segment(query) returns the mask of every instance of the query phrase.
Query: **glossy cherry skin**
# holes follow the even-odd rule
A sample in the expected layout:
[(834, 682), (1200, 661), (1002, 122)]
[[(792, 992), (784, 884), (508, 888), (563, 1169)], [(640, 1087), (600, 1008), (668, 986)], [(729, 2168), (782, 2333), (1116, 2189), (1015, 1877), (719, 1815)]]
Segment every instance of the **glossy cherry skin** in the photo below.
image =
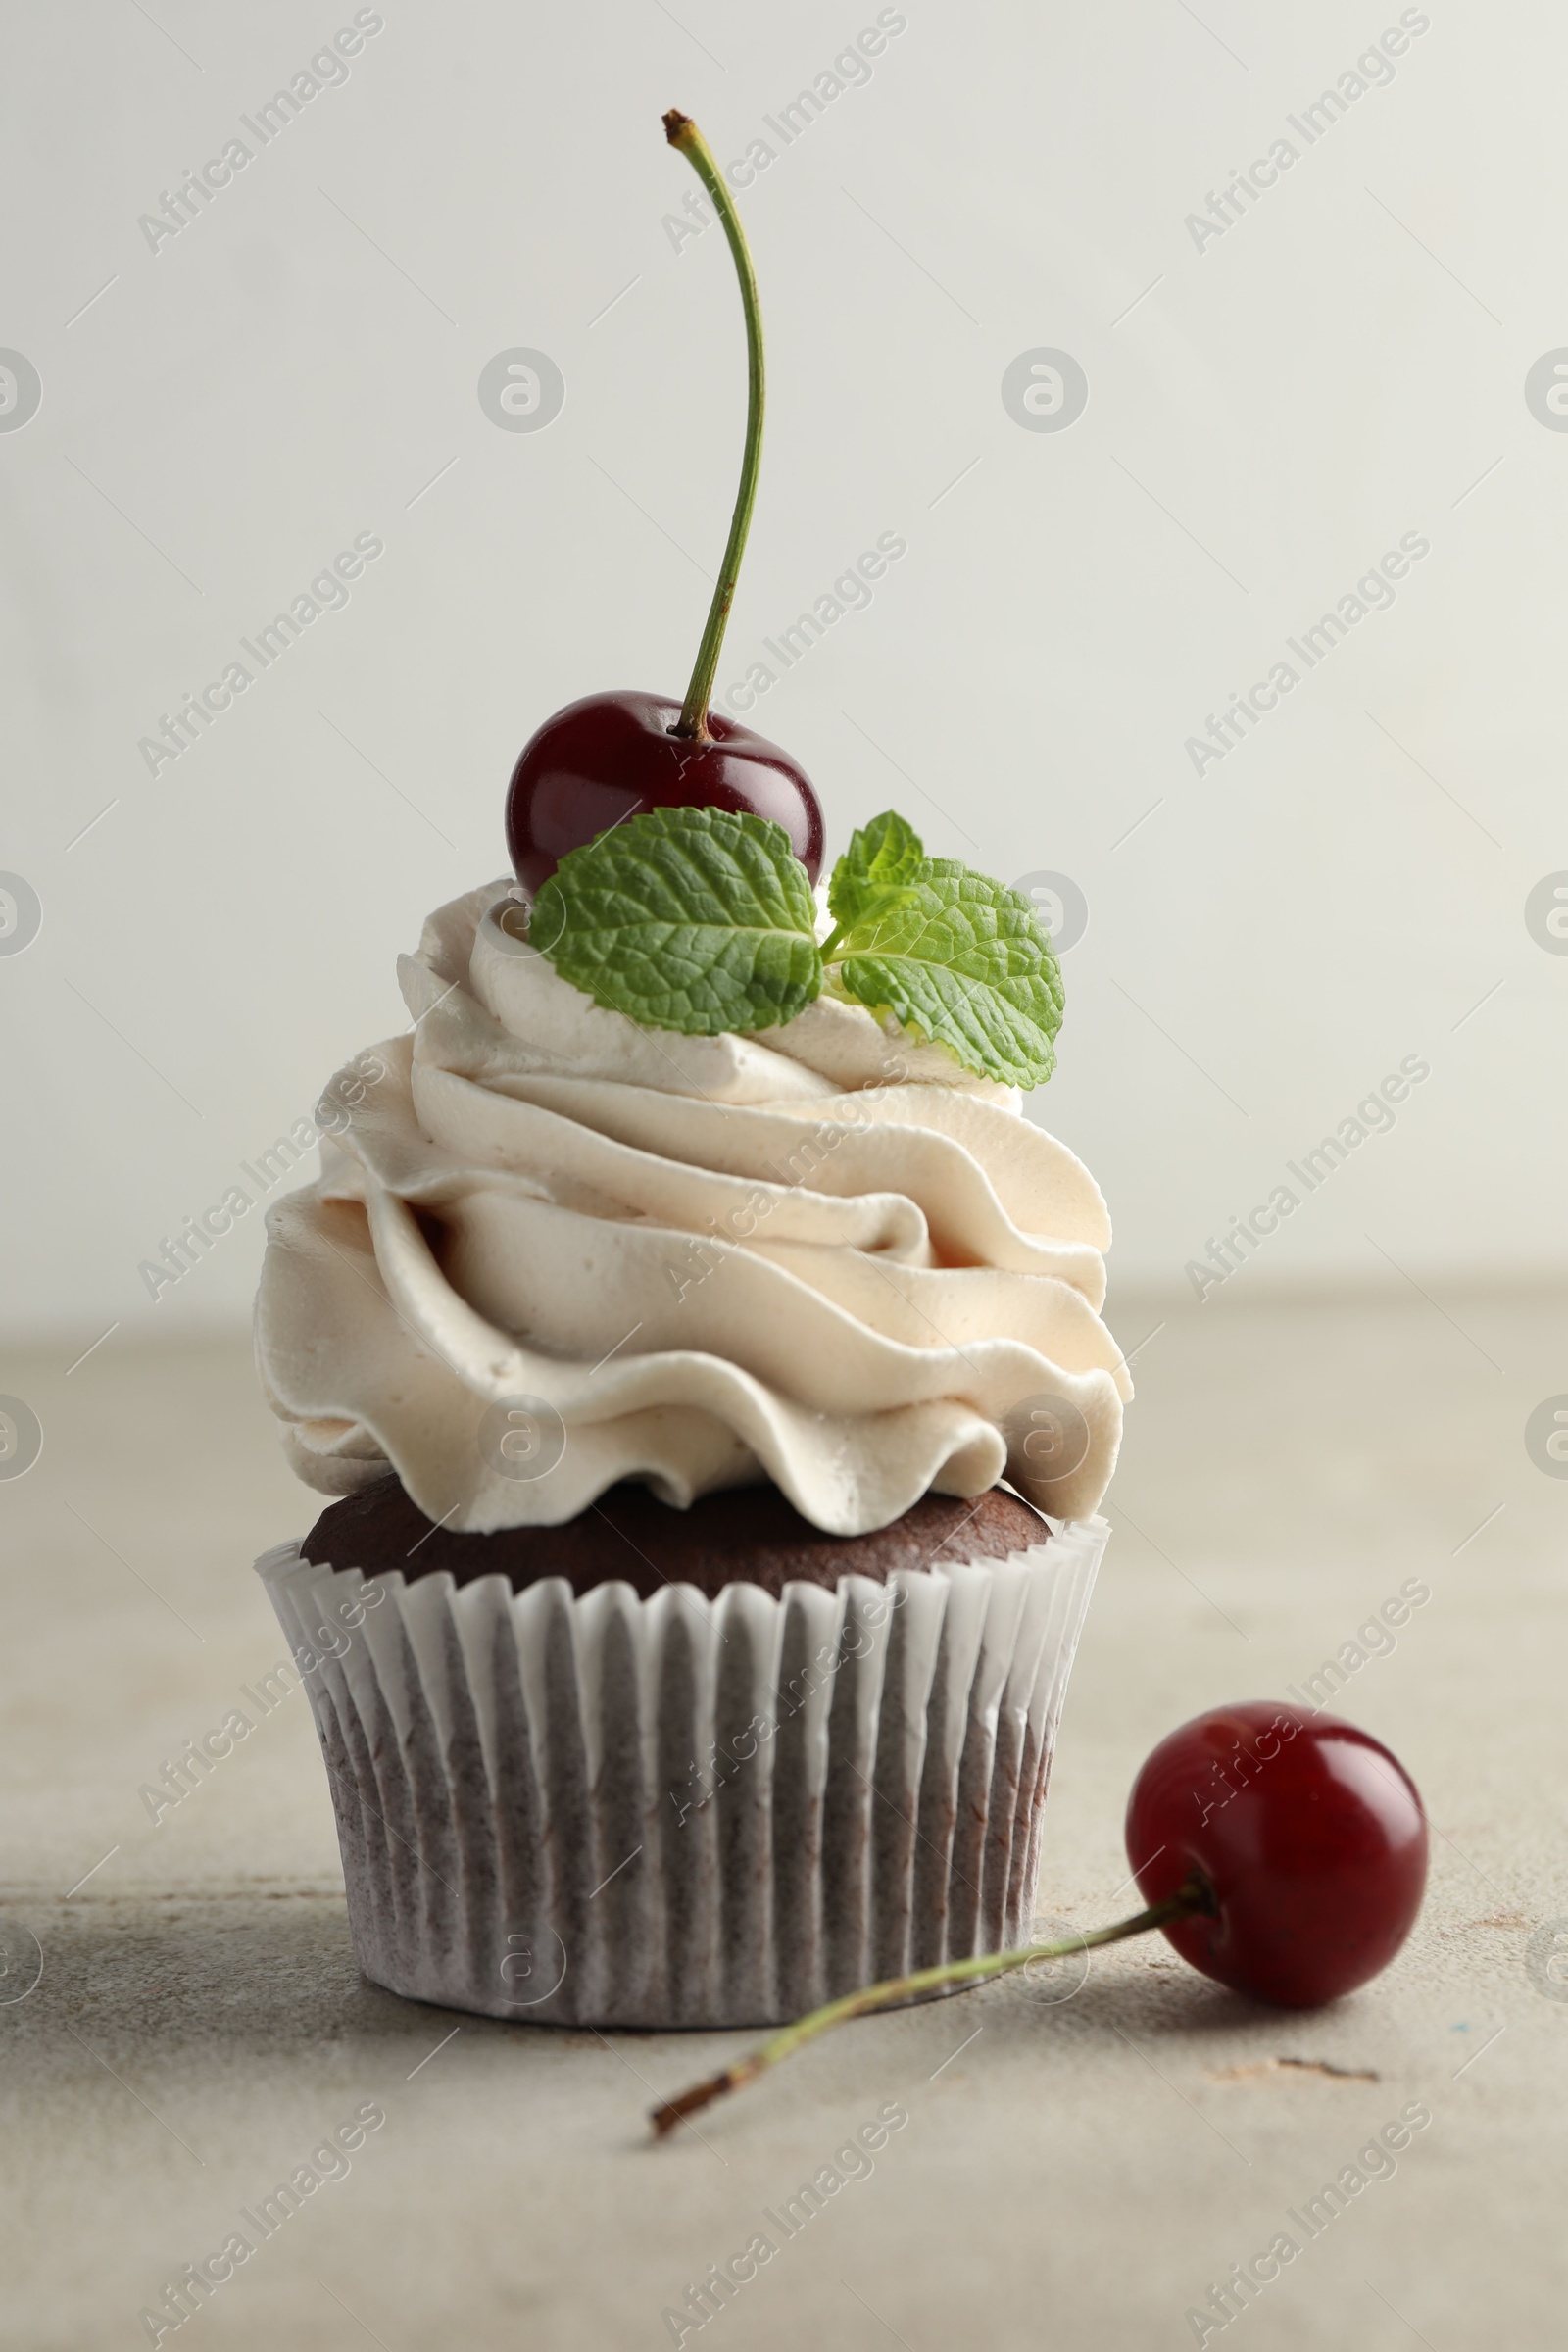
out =
[(1141, 1891), (1151, 1905), (1175, 1892), (1195, 1868), (1212, 1891), (1217, 1911), (1165, 1925), (1164, 1935), (1191, 1966), (1236, 1989), (1285, 2007), (1315, 2007), (1352, 1990), (1379, 1973), (1402, 1945), (1419, 1908), (1426, 1877), (1428, 1838), (1422, 1802), (1406, 1772), (1386, 1747), (1347, 1721), (1268, 1700), (1219, 1707), (1180, 1727), (1153, 1750), (1137, 1778), (1126, 1817), (1126, 1842)]
[(589, 842), (628, 815), (658, 808), (708, 807), (771, 818), (782, 825), (814, 886), (825, 849), (821, 809), (811, 784), (796, 761), (780, 748), (717, 711), (710, 713), (710, 740), (699, 741), (672, 734), (682, 706), (664, 697), (627, 690), (585, 697), (558, 711), (539, 728), (520, 754), (509, 787), (506, 810), (507, 841), (514, 871), (527, 889), (537, 891), (566, 852)]

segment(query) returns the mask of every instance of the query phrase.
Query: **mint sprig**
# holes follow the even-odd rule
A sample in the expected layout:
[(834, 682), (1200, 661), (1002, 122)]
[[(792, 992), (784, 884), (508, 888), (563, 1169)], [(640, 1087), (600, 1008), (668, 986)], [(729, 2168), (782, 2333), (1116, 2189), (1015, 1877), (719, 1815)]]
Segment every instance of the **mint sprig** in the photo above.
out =
[(854, 835), (849, 849), (838, 860), (830, 881), (829, 906), (838, 928), (824, 945), (824, 958), (831, 958), (842, 934), (907, 901), (926, 861), (922, 843), (907, 822), (890, 810)]
[(889, 814), (854, 836), (831, 880), (828, 906), (839, 927), (823, 948), (829, 993), (894, 1018), (916, 1039), (946, 1047), (966, 1068), (1024, 1088), (1042, 1084), (1054, 1068), (1054, 1041), (1062, 1017), (1063, 992), (1057, 961), (1032, 904), (1018, 893), (954, 859), (927, 858), (907, 823)]
[(783, 829), (769, 820), (704, 808), (681, 808), (635, 817), (566, 856), (537, 897), (530, 928), (563, 976), (604, 1005), (649, 1025), (696, 1036), (765, 1029), (792, 1019), (823, 991), (894, 1019), (917, 1042), (939, 1045), (976, 1074), (1028, 1088), (1050, 1077), (1064, 1000), (1056, 959), (1031, 902), (956, 860), (930, 858), (907, 821), (889, 811), (857, 833), (834, 869), (828, 896), (835, 928), (817, 945), (813, 895)]
[(704, 808), (660, 808), (630, 820), (568, 854), (537, 895), (529, 932), (556, 944), (548, 951), (560, 974), (604, 1005), (650, 1025), (698, 1036), (767, 1027), (790, 1020), (819, 995), (822, 977), (810, 885), (783, 827), (769, 820)]

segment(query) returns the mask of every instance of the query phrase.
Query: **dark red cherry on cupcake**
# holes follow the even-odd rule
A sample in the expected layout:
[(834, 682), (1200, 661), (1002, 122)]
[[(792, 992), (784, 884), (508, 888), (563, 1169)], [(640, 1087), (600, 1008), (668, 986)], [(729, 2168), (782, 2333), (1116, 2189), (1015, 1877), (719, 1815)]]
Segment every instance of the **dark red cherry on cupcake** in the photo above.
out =
[(595, 694), (561, 709), (539, 728), (521, 753), (511, 780), (506, 807), (507, 840), (514, 870), (529, 892), (536, 892), (563, 857), (629, 817), (662, 808), (704, 807), (772, 818), (783, 826), (814, 885), (825, 850), (821, 809), (808, 776), (787, 752), (708, 706), (754, 508), (760, 454), (765, 380), (760, 315), (754, 269), (728, 186), (694, 122), (673, 110), (664, 117), (665, 137), (693, 164), (722, 222), (739, 276), (748, 349), (748, 411), (740, 482), (724, 554), (685, 702), (629, 690)]
[(1419, 1794), (1402, 1766), (1383, 1744), (1348, 1722), (1297, 1706), (1250, 1701), (1211, 1710), (1174, 1731), (1152, 1751), (1134, 1785), (1126, 1820), (1126, 1847), (1147, 1904), (1157, 1907), (1195, 1881), (1204, 1895), (1202, 1906), (1159, 1924), (1172, 1945), (1195, 1969), (1256, 1998), (1285, 2007), (1315, 2007), (1357, 1988), (1385, 1968), (1404, 1941), (1422, 1901), (1429, 1838)]
[(682, 705), (652, 693), (621, 691), (587, 696), (560, 710), (537, 730), (517, 760), (505, 808), (508, 846), (514, 872), (530, 892), (536, 892), (563, 857), (629, 816), (661, 808), (707, 807), (770, 818), (782, 825), (814, 885), (825, 851), (822, 812), (808, 778), (787, 752), (721, 713), (708, 712), (704, 736), (679, 735)]

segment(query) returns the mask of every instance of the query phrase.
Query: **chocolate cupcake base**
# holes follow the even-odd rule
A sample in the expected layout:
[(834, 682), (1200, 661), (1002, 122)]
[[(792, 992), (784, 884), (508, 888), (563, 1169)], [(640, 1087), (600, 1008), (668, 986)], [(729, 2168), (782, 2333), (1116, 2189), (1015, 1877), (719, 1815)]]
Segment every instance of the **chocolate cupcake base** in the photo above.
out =
[(1031, 1528), (1032, 1515), (965, 1550), (962, 1505), (927, 1496), (951, 1515), (912, 1567), (830, 1550), (819, 1573), (786, 1546), (774, 1581), (719, 1581), (726, 1543), (694, 1582), (595, 1581), (572, 1559), (573, 1578), (466, 1556), (417, 1575), (426, 1545), (398, 1569), (349, 1560), (350, 1530), (280, 1546), (258, 1562), (309, 1691), (336, 1808), (355, 1949), (367, 1976), (408, 1997), (527, 2022), (650, 2028), (768, 2026), (874, 1980), (1026, 1939), (1033, 1911), (1046, 1788), (1067, 1678), (1108, 1528), (1102, 1519)]

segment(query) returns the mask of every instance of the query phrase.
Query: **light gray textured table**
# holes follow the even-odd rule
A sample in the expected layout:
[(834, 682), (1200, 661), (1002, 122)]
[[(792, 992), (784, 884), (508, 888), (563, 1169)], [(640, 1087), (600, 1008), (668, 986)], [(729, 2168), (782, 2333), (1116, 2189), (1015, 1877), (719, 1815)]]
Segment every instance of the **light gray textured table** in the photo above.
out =
[[(304, 1698), (285, 1696), (200, 1789), (153, 1823), (138, 1789), (253, 1690), (282, 1650), (250, 1558), (315, 1514), (279, 1460), (242, 1342), (137, 1355), (111, 1340), (68, 1379), (69, 1345), (4, 1358), (0, 1387), (32, 1402), (48, 1433), (43, 1460), (0, 1491), (4, 1605), (3, 1993), (25, 1985), (33, 1935), (44, 1958), (37, 1989), (0, 2005), (7, 2185), (0, 2343), (30, 2352), (91, 2352), (148, 2341), (137, 2315), (367, 2103), (386, 2120), (179, 2331), (179, 2342), (237, 2348), (638, 2347), (675, 2340), (663, 2312), (747, 2242), (887, 2104), (907, 2112), (865, 2177), (848, 2179), (701, 2333), (733, 2352), (1158, 2347), (1198, 2341), (1188, 2309), (1283, 2230), (1303, 2249), (1211, 2343), (1444, 2352), (1563, 2342), (1562, 2119), (1568, 2006), (1528, 1964), (1533, 1931), (1568, 1911), (1561, 1628), (1568, 1487), (1532, 1466), (1521, 1434), (1531, 1407), (1568, 1385), (1562, 1300), (1453, 1293), (1287, 1304), (1227, 1293), (1203, 1305), (1112, 1298), (1113, 1327), (1136, 1355), (1140, 1396), (1109, 1514), (1117, 1527), (1068, 1701), (1049, 1817), (1041, 1910), (1088, 1926), (1127, 1905), (1119, 1821), (1132, 1774), (1155, 1738), (1207, 1703), (1298, 1685), (1409, 1577), (1431, 1588), (1394, 1651), (1356, 1668), (1340, 1706), (1400, 1752), (1426, 1793), (1436, 1834), (1431, 1895), (1411, 1945), (1382, 1982), (1326, 2014), (1255, 2010), (1185, 1971), (1157, 1939), (1100, 1955), (1077, 1995), (1054, 2006), (1016, 1982), (844, 2030), (671, 2147), (649, 2149), (644, 2110), (749, 2037), (609, 2036), (513, 2027), (406, 2004), (359, 1980), (349, 1946), (327, 1792)], [(1287, 2219), (1413, 2102), (1433, 2120), (1313, 2240)]]

